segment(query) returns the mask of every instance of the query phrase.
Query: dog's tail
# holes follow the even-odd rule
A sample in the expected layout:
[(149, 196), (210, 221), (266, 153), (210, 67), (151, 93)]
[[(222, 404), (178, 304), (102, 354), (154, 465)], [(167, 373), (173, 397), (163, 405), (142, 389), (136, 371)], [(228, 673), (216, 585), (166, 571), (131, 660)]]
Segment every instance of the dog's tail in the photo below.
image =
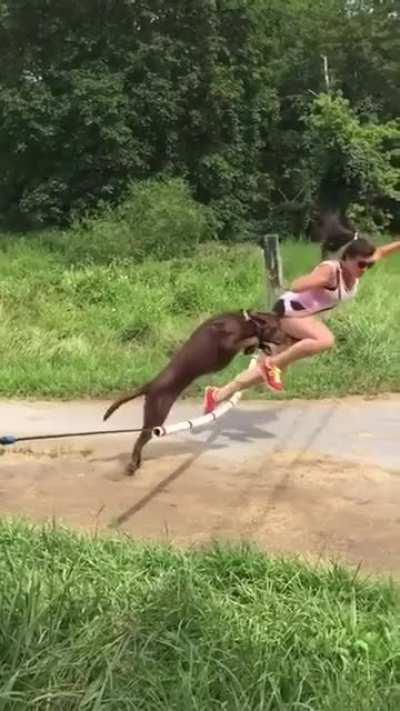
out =
[(119, 407), (128, 402), (138, 397), (147, 393), (149, 385), (149, 383), (145, 384), (133, 392), (123, 396), (112, 404), (107, 410), (103, 417), (103, 420), (106, 421)]

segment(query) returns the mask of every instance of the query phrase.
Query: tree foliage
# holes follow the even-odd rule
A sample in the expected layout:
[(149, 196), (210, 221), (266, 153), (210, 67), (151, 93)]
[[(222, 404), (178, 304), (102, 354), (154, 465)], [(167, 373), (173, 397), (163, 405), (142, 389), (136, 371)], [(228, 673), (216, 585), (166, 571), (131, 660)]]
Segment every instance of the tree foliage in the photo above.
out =
[[(157, 176), (181, 177), (188, 182), (195, 198), (214, 209), (221, 236), (244, 237), (258, 223), (270, 228), (303, 229), (312, 204), (331, 193), (346, 203), (370, 201), (377, 207), (398, 210), (398, 156), (393, 148), (399, 134), (394, 122), (400, 111), (400, 20), (395, 0), (176, 0), (172, 3), (158, 0), (0, 0), (0, 219), (20, 225), (62, 224), (102, 203), (118, 203), (131, 183)], [(324, 74), (322, 56), (328, 57), (329, 87)]]
[(351, 109), (349, 101), (339, 96), (334, 98), (328, 95), (322, 95), (314, 101), (308, 114), (305, 118), (304, 153), (308, 156), (307, 165), (310, 174), (305, 182), (309, 185), (310, 195), (318, 195), (321, 206), (330, 209), (343, 210), (359, 202), (364, 206), (366, 216), (373, 217), (382, 199), (400, 202), (400, 164), (396, 167), (400, 146), (400, 125), (395, 122), (377, 123), (372, 121), (362, 122), (357, 114)]

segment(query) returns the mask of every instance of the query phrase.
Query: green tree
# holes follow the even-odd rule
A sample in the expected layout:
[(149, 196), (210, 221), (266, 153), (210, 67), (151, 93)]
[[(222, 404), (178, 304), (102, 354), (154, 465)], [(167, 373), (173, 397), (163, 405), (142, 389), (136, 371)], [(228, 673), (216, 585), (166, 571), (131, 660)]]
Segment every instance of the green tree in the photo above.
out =
[(393, 121), (384, 123), (363, 122), (351, 108), (349, 101), (340, 96), (333, 97), (324, 93), (315, 100), (309, 113), (305, 118), (304, 151), (306, 157), (304, 166), (310, 193), (310, 202), (316, 199), (322, 207), (345, 211), (360, 202), (365, 206), (365, 212), (368, 217), (374, 217), (383, 200), (400, 201), (400, 166), (398, 160), (400, 149), (400, 124)]
[(5, 2), (6, 14), (1, 18), (0, 49), (0, 157), (5, 170), (1, 178), (2, 197), (1, 212), (36, 223), (61, 220), (73, 210), (81, 211), (103, 199), (118, 199), (126, 183), (160, 173), (178, 174), (188, 178), (198, 199), (215, 206), (222, 226), (231, 231), (244, 223), (254, 202), (265, 197), (264, 185), (260, 188), (262, 133), (273, 120), (277, 110), (276, 94), (268, 82), (268, 71), (264, 65), (264, 56), (254, 39), (257, 33), (257, 13), (250, 3), (207, 0), (180, 0), (172, 5), (156, 0), (141, 2), (99, 0), (90, 4), (56, 0), (49, 5), (47, 0)]
[[(26, 225), (62, 223), (104, 202), (115, 204), (122, 200), (129, 184), (156, 176), (181, 177), (187, 180), (196, 199), (215, 209), (221, 236), (232, 238), (250, 236), (256, 222), (266, 228), (301, 231), (307, 221), (316, 185), (310, 185), (312, 170), (317, 170), (316, 155), (323, 156), (315, 127), (316, 150), (310, 147), (310, 124), (304, 121), (320, 92), (342, 93), (360, 126), (386, 124), (399, 115), (400, 31), (396, 0), (179, 0), (170, 3), (160, 0), (0, 0), (0, 219)], [(394, 211), (398, 200), (376, 190), (376, 199)], [(322, 192), (338, 185), (328, 179), (320, 184)], [(326, 57), (329, 87), (322, 63)], [(354, 191), (362, 184), (352, 181)], [(360, 187), (359, 200), (366, 198)]]

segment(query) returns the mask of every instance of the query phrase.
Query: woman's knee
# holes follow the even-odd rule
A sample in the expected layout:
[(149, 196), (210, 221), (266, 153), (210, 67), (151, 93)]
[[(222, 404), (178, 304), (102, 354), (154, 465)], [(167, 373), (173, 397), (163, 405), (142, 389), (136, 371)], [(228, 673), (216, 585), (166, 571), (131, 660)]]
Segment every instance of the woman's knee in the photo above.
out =
[(331, 333), (325, 333), (319, 337), (317, 341), (319, 345), (321, 351), (324, 351), (329, 350), (333, 348), (335, 344), (335, 338), (333, 334)]
[(333, 335), (329, 331), (325, 332), (320, 333), (316, 333), (312, 338), (308, 339), (310, 353), (315, 354), (325, 351), (330, 350), (335, 344), (335, 339)]

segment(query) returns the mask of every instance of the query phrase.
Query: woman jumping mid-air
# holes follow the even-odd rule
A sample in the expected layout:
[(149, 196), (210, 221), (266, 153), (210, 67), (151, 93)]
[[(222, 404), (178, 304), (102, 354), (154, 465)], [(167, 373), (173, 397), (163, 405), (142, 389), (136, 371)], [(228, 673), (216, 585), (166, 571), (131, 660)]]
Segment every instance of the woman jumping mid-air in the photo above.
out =
[(255, 367), (240, 374), (228, 384), (220, 388), (206, 387), (204, 402), (204, 413), (212, 412), (219, 403), (230, 398), (234, 393), (248, 388), (263, 381), (269, 389), (276, 392), (283, 390), (282, 373), (292, 363), (330, 349), (334, 346), (334, 336), (322, 320), (323, 314), (331, 310), (340, 304), (353, 299), (356, 295), (360, 278), (381, 259), (396, 252), (400, 252), (400, 240), (380, 247), (375, 247), (369, 240), (345, 226), (334, 216), (325, 219), (320, 228), (320, 235), (322, 239), (322, 255), (334, 254), (334, 256), (321, 262), (312, 272), (295, 280), (290, 291), (283, 293), (273, 308), (274, 313), (281, 318), (281, 327), (286, 334), (296, 340), (293, 344), (277, 355), (269, 357), (261, 355)]

